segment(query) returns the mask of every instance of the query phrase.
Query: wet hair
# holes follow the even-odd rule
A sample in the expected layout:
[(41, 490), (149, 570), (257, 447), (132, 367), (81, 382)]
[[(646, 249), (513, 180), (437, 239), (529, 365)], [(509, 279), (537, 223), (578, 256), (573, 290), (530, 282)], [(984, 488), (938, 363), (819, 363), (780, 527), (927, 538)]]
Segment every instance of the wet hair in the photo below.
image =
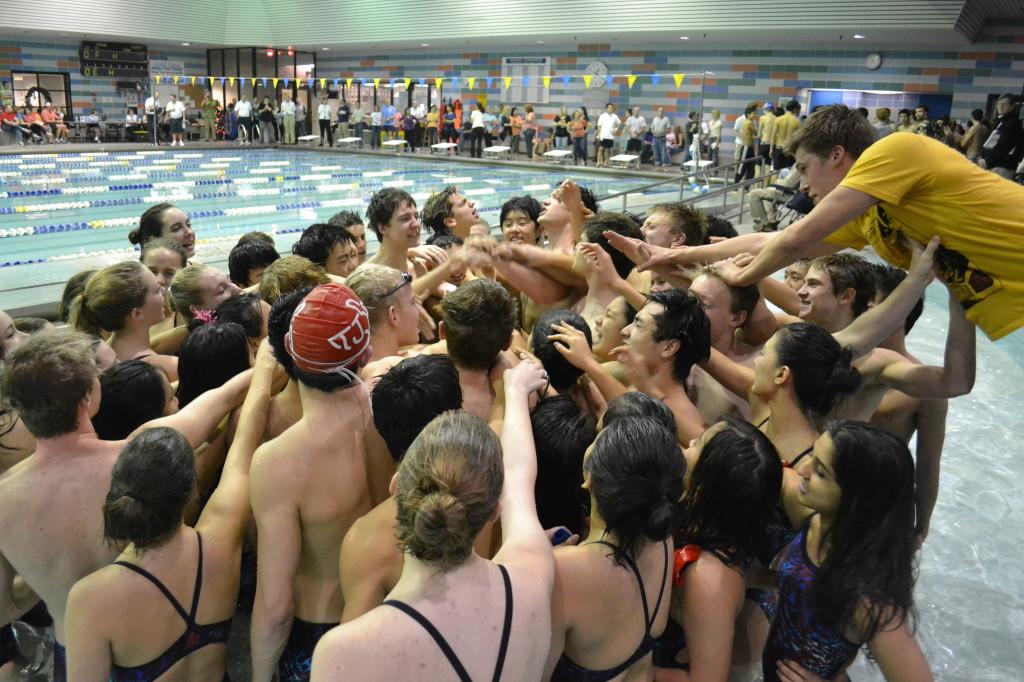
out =
[(575, 367), (556, 349), (555, 344), (548, 337), (556, 332), (551, 328), (555, 325), (571, 326), (583, 333), (590, 348), (593, 344), (592, 335), (589, 325), (583, 317), (576, 313), (566, 309), (551, 309), (541, 314), (533, 328), (530, 341), (531, 351), (543, 365), (552, 388), (561, 393), (571, 388), (583, 374), (583, 371)]
[(103, 506), (104, 532), (105, 539), (116, 547), (123, 547), (130, 543), (140, 552), (160, 545), (172, 538), (182, 524), (183, 510), (196, 494), (196, 476), (193, 450), (183, 435), (167, 426), (147, 430), (132, 438), (119, 455), (112, 471), (111, 486)]
[(583, 206), (595, 214), (599, 214), (601, 210), (599, 206), (596, 198), (591, 190), (587, 187), (582, 185), (578, 185)]
[(787, 112), (793, 112), (795, 116), (801, 109), (801, 105), (796, 99), (788, 101), (785, 108)]
[(665, 403), (649, 394), (638, 391), (631, 391), (620, 395), (608, 402), (607, 407), (602, 417), (602, 426), (606, 428), (615, 422), (624, 419), (641, 417), (654, 419), (672, 434), (674, 438), (677, 437), (677, 427), (674, 415)]
[(308, 286), (290, 292), (281, 297), (273, 304), (268, 317), (268, 340), (275, 358), (284, 369), (290, 378), (295, 378), (294, 367), (294, 361), (288, 353), (285, 344), (285, 336), (289, 330), (292, 316), (299, 305), (314, 287)]
[(862, 622), (855, 641), (869, 642), (879, 631), (900, 626), (909, 618), (914, 620), (913, 587), (916, 579), (915, 552), (915, 480), (914, 461), (904, 441), (879, 427), (854, 421), (839, 421), (826, 429), (835, 449), (833, 469), (841, 495), (833, 523), (822, 541), (830, 546), (811, 588), (812, 605), (819, 619), (841, 631)]
[(453, 232), (445, 231), (436, 232), (427, 239), (425, 244), (436, 246), (440, 248), (446, 249), (464, 245), (464, 240), (459, 237)]
[(582, 467), (585, 452), (596, 436), (596, 428), (593, 416), (583, 413), (570, 395), (558, 395), (545, 398), (538, 403), (531, 415), (531, 422), (537, 457), (537, 475), (535, 483), (535, 497), (538, 516), (543, 528), (564, 526), (573, 533), (580, 533), (589, 511), (589, 497), (581, 487), (583, 482)]
[(489, 370), (500, 352), (508, 346), (515, 324), (515, 312), (513, 303), (506, 289), (496, 282), (486, 279), (476, 279), (465, 283), (442, 299), (442, 316), (449, 355), (458, 367), (470, 370), (484, 371)]
[(542, 209), (541, 204), (532, 196), (526, 195), (522, 196), (513, 197), (504, 202), (501, 208), (499, 220), (499, 224), (502, 224), (509, 215), (513, 213), (520, 213), (526, 216), (536, 224)]
[(324, 269), (301, 256), (292, 255), (281, 258), (268, 266), (257, 289), (261, 299), (273, 306), (277, 301), (289, 293), (296, 290), (316, 287), (331, 281)]
[(135, 309), (144, 305), (147, 293), (146, 287), (143, 277), (143, 267), (138, 261), (125, 261), (100, 270), (88, 279), (82, 293), (73, 301), (70, 313), (69, 324), (73, 329), (100, 337), (103, 331), (112, 332), (123, 329), (127, 317)]
[[(903, 282), (907, 275), (906, 271), (883, 263), (872, 263), (871, 268), (874, 276), (876, 297), (880, 295), (883, 301)], [(904, 322), (904, 333), (908, 335), (923, 312), (925, 297), (923, 293), (909, 313)]]
[(382, 230), (390, 221), (393, 215), (405, 204), (415, 208), (417, 204), (410, 193), (394, 187), (382, 189), (372, 195), (366, 210), (368, 223), (367, 227), (381, 240)]
[(727, 415), (723, 420), (726, 427), (705, 441), (698, 461), (690, 473), (690, 484), (683, 496), (680, 506), (682, 521), (678, 536), (680, 540), (679, 545), (696, 544), (706, 551), (712, 552), (725, 564), (746, 569), (755, 558), (765, 536), (767, 523), (777, 505), (782, 484), (783, 467), (777, 450), (767, 437), (750, 423)]
[(463, 398), (458, 372), (450, 358), (444, 355), (417, 355), (401, 361), (380, 378), (372, 393), (372, 402), (374, 423), (395, 462), (399, 464), (411, 444), (428, 423), (443, 412), (461, 409)]
[(734, 314), (746, 313), (745, 322), (749, 320), (760, 298), (760, 292), (757, 285), (752, 285), (737, 287), (730, 285), (724, 281), (717, 269), (712, 266), (704, 266), (699, 269), (700, 275), (717, 279), (725, 284), (730, 294), (730, 312)]
[(856, 111), (842, 104), (826, 105), (810, 115), (800, 128), (791, 135), (786, 145), (785, 153), (793, 157), (801, 147), (809, 153), (824, 159), (836, 145), (843, 147), (851, 158), (856, 159), (874, 142), (874, 130), (867, 120)]
[(170, 209), (177, 208), (172, 204), (164, 202), (151, 206), (142, 214), (138, 227), (131, 230), (128, 236), (129, 242), (134, 245), (143, 245), (151, 239), (163, 237), (163, 214)]
[(663, 305), (664, 310), (661, 314), (652, 316), (655, 326), (652, 336), (658, 342), (676, 340), (680, 345), (673, 359), (673, 377), (677, 383), (684, 384), (694, 364), (706, 361), (710, 355), (710, 322), (698, 298), (691, 291), (679, 289), (670, 289), (649, 295), (648, 301)]
[(346, 283), (361, 300), (368, 311), (371, 328), (378, 325), (386, 319), (389, 306), (384, 304), (385, 300), (382, 296), (390, 291), (388, 298), (392, 299), (397, 292), (395, 288), (401, 284), (403, 275), (402, 271), (387, 266), (372, 264), (366, 264), (355, 271), (346, 279)]
[(648, 214), (659, 213), (668, 217), (671, 222), (670, 231), (674, 234), (685, 234), (685, 244), (689, 246), (702, 245), (706, 243), (707, 224), (708, 220), (704, 213), (690, 204), (679, 202), (670, 202), (656, 205), (649, 210)]
[(179, 256), (181, 260), (180, 268), (185, 268), (188, 264), (188, 254), (179, 242), (165, 238), (153, 238), (145, 242), (140, 251), (139, 262), (144, 263), (148, 254), (154, 250), (165, 249)]
[(495, 512), (504, 482), (503, 462), (499, 440), (487, 424), (477, 417), (460, 410), (446, 412), (432, 420), (414, 440), (398, 468), (395, 498), (397, 507), (395, 533), (402, 551), (446, 570), (462, 564), (470, 555), (476, 537)]
[(347, 229), (326, 223), (316, 223), (306, 228), (299, 239), (295, 242), (292, 248), (292, 253), (306, 258), (318, 265), (326, 268), (328, 260), (334, 247), (339, 244), (355, 243), (355, 239)]
[(364, 222), (362, 217), (354, 211), (347, 210), (343, 210), (331, 216), (328, 221), (329, 225), (346, 229), (354, 225), (362, 225)]
[(622, 566), (628, 565), (626, 557), (635, 559), (647, 541), (662, 541), (674, 533), (678, 523), (677, 502), (682, 494), (685, 463), (674, 436), (657, 421), (646, 417), (617, 420), (606, 426), (597, 437), (590, 455), (584, 464), (584, 471), (590, 475), (591, 491), (607, 530), (615, 535), (614, 559)]
[(51, 438), (75, 431), (79, 406), (93, 388), (93, 380), (99, 375), (94, 360), (91, 338), (87, 335), (66, 329), (58, 329), (51, 333), (30, 336), (11, 352), (0, 365), (0, 394), (18, 414), (31, 434), (38, 439)]
[(200, 326), (189, 333), (182, 345), (179, 354), (178, 370), (179, 380), (177, 392), (180, 407), (184, 407), (206, 391), (220, 387), (227, 381), (250, 367), (250, 348), (245, 330), (239, 324), (216, 322)]
[(422, 210), (422, 221), (424, 226), (435, 235), (450, 232), (450, 228), (443, 222), (447, 219), (453, 217), (452, 199), (457, 193), (457, 187), (453, 185), (448, 185), (439, 192), (434, 193), (427, 200)]
[(145, 423), (163, 416), (167, 400), (165, 389), (166, 374), (163, 369), (142, 360), (132, 360), (115, 365), (100, 375), (101, 395), (100, 409), (92, 419), (93, 428), (102, 440), (122, 440)]
[(705, 215), (707, 229), (704, 244), (710, 244), (710, 237), (717, 237), (727, 239), (737, 237), (738, 233), (730, 221), (719, 216), (713, 215)]
[(66, 323), (69, 319), (73, 302), (83, 291), (88, 280), (91, 276), (97, 272), (96, 268), (76, 273), (69, 278), (65, 285), (61, 298), (56, 307), (56, 316), (58, 320)]
[(275, 246), (274, 238), (269, 234), (265, 232), (256, 230), (248, 232), (239, 237), (237, 244), (242, 244), (255, 241), (263, 242), (273, 247)]
[(625, 214), (610, 212), (603, 212), (594, 216), (585, 222), (583, 226), (583, 233), (587, 241), (599, 246), (608, 253), (618, 276), (624, 279), (634, 270), (634, 264), (624, 253), (613, 247), (603, 233), (608, 230), (626, 237), (643, 240), (643, 235), (637, 222)]
[(249, 274), (252, 269), (266, 268), (281, 257), (273, 245), (259, 239), (254, 239), (237, 243), (231, 250), (228, 257), (229, 279), (242, 288), (250, 287)]
[(898, 113), (899, 116), (911, 116), (913, 112), (910, 109), (906, 108), (901, 108)]
[(13, 320), (14, 325), (17, 330), (29, 334), (31, 334), (43, 331), (52, 326), (50, 321), (43, 318), (35, 317), (21, 317)]
[(855, 317), (865, 313), (875, 297), (875, 279), (871, 264), (865, 259), (855, 254), (841, 252), (813, 259), (810, 263), (810, 267), (816, 268), (828, 274), (831, 281), (833, 293), (837, 297), (846, 290), (853, 289), (855, 294), (851, 307)]
[(869, 110), (865, 107), (857, 107), (856, 112), (865, 119), (868, 119), (869, 115)]
[[(263, 330), (263, 312), (261, 300), (258, 295), (252, 292), (246, 292), (238, 295), (224, 301), (218, 305), (214, 312), (215, 323), (235, 323), (242, 327), (248, 339), (261, 339)], [(189, 324), (189, 329), (193, 330), (203, 324), (200, 320), (194, 319)]]
[(814, 422), (819, 422), (832, 414), (845, 397), (853, 394), (860, 386), (862, 378), (858, 370), (851, 365), (854, 355), (853, 349), (841, 347), (834, 337), (819, 325), (808, 323), (794, 323), (778, 330), (776, 348), (780, 366), (788, 366), (792, 373), (794, 391), (798, 402), (806, 415)]

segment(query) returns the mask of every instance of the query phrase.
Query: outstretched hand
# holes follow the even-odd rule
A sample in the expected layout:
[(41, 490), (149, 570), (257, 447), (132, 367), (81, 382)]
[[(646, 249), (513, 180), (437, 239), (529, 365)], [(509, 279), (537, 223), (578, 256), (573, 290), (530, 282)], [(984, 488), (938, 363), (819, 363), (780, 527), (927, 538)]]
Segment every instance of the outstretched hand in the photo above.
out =
[(911, 251), (911, 263), (908, 272), (908, 276), (923, 278), (926, 283), (931, 281), (936, 275), (935, 270), (935, 256), (940, 244), (940, 239), (937, 235), (932, 237), (928, 244), (924, 245), (917, 241), (906, 237), (901, 238), (903, 245)]
[(610, 256), (605, 249), (595, 243), (580, 242), (577, 246), (583, 256), (584, 263), (587, 271), (581, 274), (587, 276), (592, 274), (597, 275), (599, 279), (607, 283), (619, 278), (613, 264)]
[(540, 363), (530, 360), (523, 360), (515, 366), (505, 371), (503, 377), (506, 392), (516, 390), (528, 395), (545, 387), (548, 382), (548, 375)]

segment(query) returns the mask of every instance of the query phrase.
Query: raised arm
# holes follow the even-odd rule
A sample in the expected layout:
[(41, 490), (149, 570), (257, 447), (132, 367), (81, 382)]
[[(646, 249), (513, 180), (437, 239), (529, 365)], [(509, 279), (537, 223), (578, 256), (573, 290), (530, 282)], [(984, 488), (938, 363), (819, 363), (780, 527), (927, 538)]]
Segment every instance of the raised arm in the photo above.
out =
[(147, 429), (163, 426), (173, 428), (181, 433), (194, 449), (207, 440), (225, 416), (241, 404), (252, 380), (253, 370), (249, 369), (237, 375), (226, 382), (220, 387), (205, 392), (176, 414), (147, 422), (133, 432), (128, 439)]
[(749, 233), (707, 245), (685, 246), (669, 248), (655, 246), (638, 239), (627, 237), (611, 231), (605, 231), (604, 235), (612, 246), (622, 252), (634, 262), (639, 270), (672, 270), (677, 265), (686, 265), (709, 264), (745, 253), (757, 253), (775, 236), (771, 233)]
[(587, 342), (583, 332), (569, 325), (562, 325), (556, 324), (551, 327), (555, 333), (549, 336), (556, 350), (574, 366), (586, 373), (606, 401), (610, 401), (628, 390), (606, 370), (593, 354)]
[(572, 293), (572, 289), (540, 272), (531, 269), (523, 264), (499, 257), (494, 260), (495, 267), (505, 280), (514, 287), (525, 294), (536, 303), (540, 305), (552, 305), (566, 298)]
[(929, 531), (931, 518), (938, 495), (941, 453), (944, 445), (948, 404), (947, 400), (927, 400), (920, 402), (916, 416), (916, 463), (915, 467), (916, 483), (916, 531), (920, 542), (924, 542)]
[(714, 348), (711, 348), (709, 360), (702, 366), (717, 382), (737, 396), (748, 397), (754, 383), (756, 374), (754, 369), (733, 361), (724, 354)]

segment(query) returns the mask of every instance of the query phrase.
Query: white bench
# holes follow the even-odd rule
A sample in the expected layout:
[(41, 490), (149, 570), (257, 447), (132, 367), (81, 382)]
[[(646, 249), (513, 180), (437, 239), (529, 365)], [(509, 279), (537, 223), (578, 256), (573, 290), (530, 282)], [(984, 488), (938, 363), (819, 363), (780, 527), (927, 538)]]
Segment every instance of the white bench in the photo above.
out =
[(383, 147), (392, 149), (397, 153), (395, 154), (402, 152), (407, 145), (407, 141), (404, 139), (395, 139), (383, 142)]
[(483, 153), (485, 157), (494, 158), (505, 158), (510, 159), (512, 158), (511, 147), (505, 146), (491, 146), (483, 149)]
[(686, 162), (682, 164), (682, 167), (690, 170), (703, 169), (713, 165), (713, 161), (709, 160), (700, 160), (698, 163), (695, 159), (691, 159)]
[(611, 166), (622, 168), (630, 168), (630, 167), (639, 169), (640, 165), (639, 161), (640, 159), (639, 155), (625, 154), (621, 154), (610, 157), (609, 161)]
[(551, 162), (561, 164), (568, 164), (571, 162), (573, 153), (571, 150), (560, 149), (556, 149), (544, 153), (542, 157)]
[(361, 148), (363, 145), (363, 141), (361, 137), (346, 137), (338, 140), (336, 145), (340, 147), (353, 148)]
[(447, 142), (432, 144), (430, 148), (432, 154), (441, 153), (439, 154), (444, 154), (452, 150), (458, 151), (459, 146), (457, 143)]
[(312, 135), (305, 135), (297, 138), (297, 141), (302, 144), (309, 146), (313, 146), (315, 141), (319, 139), (318, 136)]

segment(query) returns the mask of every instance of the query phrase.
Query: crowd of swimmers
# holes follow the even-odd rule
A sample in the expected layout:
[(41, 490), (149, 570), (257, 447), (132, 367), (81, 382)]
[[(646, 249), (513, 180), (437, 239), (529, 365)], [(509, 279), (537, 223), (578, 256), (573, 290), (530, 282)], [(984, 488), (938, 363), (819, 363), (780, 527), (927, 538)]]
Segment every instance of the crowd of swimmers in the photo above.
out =
[[(994, 341), (1024, 326), (1024, 188), (985, 171), (927, 136), (895, 133), (879, 140), (859, 114), (837, 104), (814, 113), (788, 143), (814, 210), (782, 232), (737, 234), (728, 223), (681, 203), (656, 205), (643, 217), (600, 210), (588, 189), (569, 179), (543, 200), (517, 196), (502, 205), (498, 240), (457, 186), (435, 192), (422, 207), (399, 187), (375, 192), (362, 215), (347, 211), (307, 228), (286, 256), (265, 233), (246, 233), (230, 253), (227, 274), (196, 259), (196, 232), (187, 213), (169, 203), (150, 207), (129, 236), (141, 258), (73, 276), (59, 305), (58, 324), (0, 316), (0, 623), (0, 675), (17, 676), (24, 622), (54, 627), (53, 673), (57, 680), (220, 680), (238, 650), (249, 680), (724, 680), (760, 674), (767, 680), (838, 680), (863, 648), (888, 680), (931, 680), (916, 634), (916, 555), (928, 535), (937, 496), (947, 402), (974, 387), (976, 326)], [(949, 289), (949, 320), (942, 366), (923, 364), (904, 344), (922, 311), (924, 288), (936, 277)], [(870, 244), (886, 264), (850, 252)], [(250, 630), (228, 640), (233, 621)], [(367, 229), (379, 247), (368, 258)]]

